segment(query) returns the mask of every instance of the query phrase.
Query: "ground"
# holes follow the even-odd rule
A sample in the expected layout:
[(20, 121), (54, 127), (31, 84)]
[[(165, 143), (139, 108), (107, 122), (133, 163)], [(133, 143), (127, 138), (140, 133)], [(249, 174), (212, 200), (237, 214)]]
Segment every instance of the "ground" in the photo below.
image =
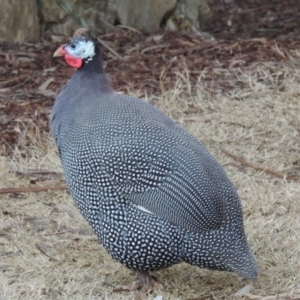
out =
[[(254, 1), (244, 1), (237, 16), (229, 5), (230, 1), (223, 1), (227, 6), (214, 6), (216, 13), (207, 27), (215, 39), (188, 33), (171, 33), (161, 32), (151, 35), (120, 28), (111, 33), (101, 36), (105, 69), (110, 74), (114, 88), (119, 91), (143, 97), (164, 111), (202, 141), (224, 167), (237, 189), (242, 201), (247, 236), (261, 271), (256, 282), (252, 283), (240, 280), (236, 274), (204, 270), (183, 263), (155, 273), (162, 286), (145, 297), (151, 299), (230, 299), (291, 300), (300, 299), (300, 219), (299, 193), (300, 189), (300, 116), (299, 100), (300, 92), (299, 12), (295, 1), (286, 1), (284, 5), (278, 1), (261, 1), (261, 7)], [(87, 224), (79, 214), (63, 184), (62, 172), (56, 149), (48, 131), (48, 114), (57, 93), (73, 72), (61, 61), (52, 59), (52, 54), (61, 42), (59, 37), (47, 37), (43, 40), (20, 45), (2, 44), (0, 51), (0, 132), (1, 136), (0, 183), (0, 299), (133, 299), (134, 293), (111, 293), (115, 286), (135, 279), (135, 274), (111, 259), (99, 243)], [(229, 29), (226, 25), (229, 19), (233, 22)], [(240, 15), (248, 15), (242, 20)]]

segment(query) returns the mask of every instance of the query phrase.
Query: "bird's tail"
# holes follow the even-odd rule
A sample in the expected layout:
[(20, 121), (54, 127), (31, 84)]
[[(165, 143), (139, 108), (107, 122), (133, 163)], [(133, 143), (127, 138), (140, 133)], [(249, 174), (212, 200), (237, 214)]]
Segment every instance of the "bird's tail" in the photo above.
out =
[(181, 250), (182, 256), (182, 260), (188, 263), (199, 267), (217, 270), (234, 272), (247, 279), (255, 279), (259, 271), (253, 254), (249, 246), (244, 234), (236, 234), (233, 232), (219, 231), (206, 232), (203, 234), (187, 234), (184, 245)]

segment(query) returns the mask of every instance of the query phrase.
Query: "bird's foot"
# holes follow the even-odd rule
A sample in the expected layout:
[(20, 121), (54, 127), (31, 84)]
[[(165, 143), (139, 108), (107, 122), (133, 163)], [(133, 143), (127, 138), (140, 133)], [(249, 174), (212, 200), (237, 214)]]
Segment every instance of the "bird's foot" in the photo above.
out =
[(138, 292), (136, 295), (135, 300), (142, 300), (146, 294), (154, 288), (158, 288), (159, 284), (155, 277), (151, 276), (148, 272), (142, 272), (138, 271), (139, 280), (135, 281), (132, 283), (125, 285), (121, 285), (114, 288), (113, 292), (118, 292), (125, 291), (129, 292), (138, 290)]

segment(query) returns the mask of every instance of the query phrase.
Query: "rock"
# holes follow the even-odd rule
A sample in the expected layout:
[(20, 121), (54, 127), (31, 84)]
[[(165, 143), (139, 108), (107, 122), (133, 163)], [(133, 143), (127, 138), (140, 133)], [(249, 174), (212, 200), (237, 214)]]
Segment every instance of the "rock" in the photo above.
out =
[(120, 21), (122, 25), (133, 27), (133, 28), (149, 32), (158, 31), (162, 22), (175, 10), (177, 2), (176, 0), (117, 0), (117, 10)]
[(201, 29), (203, 26), (205, 22), (210, 15), (210, 11), (209, 7), (206, 2), (208, 1), (206, 0), (178, 0), (178, 3), (176, 11), (174, 15), (176, 19), (177, 18), (183, 17), (186, 19), (190, 22), (191, 27), (195, 27), (197, 29)]
[(41, 12), (43, 16), (43, 19), (46, 25), (47, 25), (52, 22), (53, 23), (57, 23), (64, 19), (69, 13), (68, 14), (68, 9), (74, 10), (73, 9), (77, 4), (78, 0), (68, 0), (69, 4), (65, 6), (65, 8), (62, 7), (58, 5), (56, 1), (50, 0), (41, 0), (40, 5), (41, 3)]
[(63, 5), (59, 6), (54, 0), (42, 0), (42, 13), (46, 28), (51, 32), (55, 34), (61, 34), (69, 36), (79, 27), (85, 27), (87, 26), (97, 34), (102, 33), (113, 28), (115, 21), (117, 17), (116, 0), (103, 0), (99, 1), (89, 0), (68, 0), (69, 5)]
[(55, 34), (60, 34), (69, 36), (79, 27), (88, 27), (98, 34), (111, 30), (118, 20), (121, 24), (145, 31), (153, 32), (159, 30), (162, 23), (166, 22), (168, 29), (175, 30), (187, 30), (191, 28), (200, 29), (209, 15), (209, 9), (206, 3), (207, 0), (96, 0), (61, 0), (57, 1), (53, 0), (24, 0), (20, 1), (0, 0), (0, 12), (2, 12), (0, 20), (0, 41), (21, 42), (29, 38), (38, 38), (42, 24), (45, 30)]
[(39, 26), (38, 13), (36, 4), (36, 0), (26, 0), (18, 1), (4, 0), (0, 0), (0, 12), (2, 12), (0, 20), (0, 41), (21, 42), (27, 39), (32, 38), (38, 38), (39, 34)]

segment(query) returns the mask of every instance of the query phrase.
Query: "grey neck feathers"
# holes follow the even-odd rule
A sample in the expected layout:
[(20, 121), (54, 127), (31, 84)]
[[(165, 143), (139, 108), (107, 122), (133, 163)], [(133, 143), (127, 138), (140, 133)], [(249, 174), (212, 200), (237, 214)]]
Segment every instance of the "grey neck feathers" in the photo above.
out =
[(69, 115), (76, 112), (83, 112), (88, 106), (93, 105), (98, 101), (102, 101), (106, 99), (105, 94), (112, 93), (114, 92), (110, 85), (109, 77), (106, 73), (97, 71), (97, 69), (92, 70), (88, 68), (82, 68), (77, 70), (69, 81), (62, 90), (57, 97), (51, 113), (50, 122), (51, 133), (55, 136), (56, 131), (64, 117), (71, 116)]

